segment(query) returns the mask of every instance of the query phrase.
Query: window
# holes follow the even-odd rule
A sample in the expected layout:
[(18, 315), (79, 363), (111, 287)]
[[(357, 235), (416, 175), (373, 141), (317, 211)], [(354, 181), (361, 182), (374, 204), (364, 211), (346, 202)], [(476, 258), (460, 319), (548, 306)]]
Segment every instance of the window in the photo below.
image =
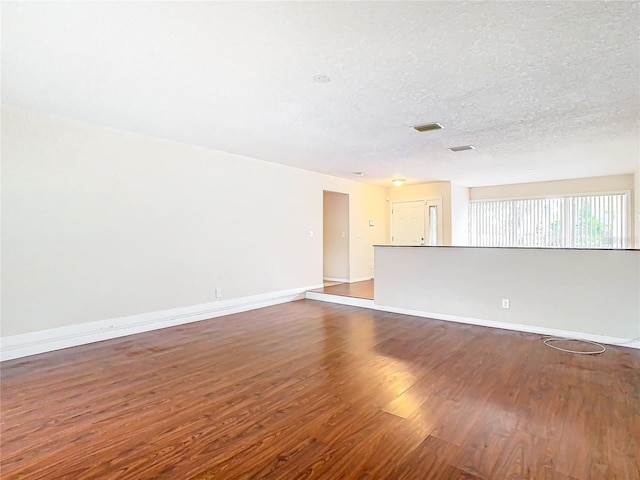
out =
[(627, 239), (628, 205), (627, 193), (605, 194), (548, 198), (481, 201), (471, 202), (469, 210), (469, 244), (473, 246), (508, 247), (590, 248), (625, 248)]

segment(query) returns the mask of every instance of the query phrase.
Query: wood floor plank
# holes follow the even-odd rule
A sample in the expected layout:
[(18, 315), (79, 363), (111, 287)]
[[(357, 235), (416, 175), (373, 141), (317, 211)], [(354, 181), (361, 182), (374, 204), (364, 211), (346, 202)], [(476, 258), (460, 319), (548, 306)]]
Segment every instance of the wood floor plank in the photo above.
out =
[(314, 292), (324, 293), (334, 295), (361, 298), (373, 300), (374, 292), (374, 279), (350, 283), (336, 283), (329, 285), (325, 285), (321, 288), (312, 290)]
[(400, 480), (436, 479), (447, 478), (443, 476), (450, 466), (450, 462), (455, 458), (458, 453), (459, 447), (433, 436), (429, 436), (410, 455), (397, 466), (393, 475), (389, 478), (396, 478)]
[(554, 478), (554, 467), (553, 460), (548, 449), (546, 440), (525, 432), (514, 430), (504, 443), (488, 479), (493, 480), (512, 478), (531, 480), (545, 480)]
[(614, 346), (599, 356), (577, 356), (549, 349), (534, 335), (419, 318), (306, 300), (5, 362), (0, 366), (0, 474), (3, 479), (255, 479), (456, 479), (487, 480), (508, 478), (569, 480), (640, 479), (640, 351)]
[(451, 465), (448, 465), (442, 472), (440, 478), (450, 480), (481, 480), (481, 478), (467, 471), (458, 468)]

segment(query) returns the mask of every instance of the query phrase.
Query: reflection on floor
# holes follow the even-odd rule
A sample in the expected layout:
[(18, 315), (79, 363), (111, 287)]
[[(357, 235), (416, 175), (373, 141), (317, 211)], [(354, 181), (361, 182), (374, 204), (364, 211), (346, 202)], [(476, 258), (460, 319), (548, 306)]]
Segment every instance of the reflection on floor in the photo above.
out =
[(374, 296), (374, 279), (351, 283), (346, 283), (336, 284), (329, 286), (325, 284), (324, 288), (315, 289), (310, 291), (312, 292), (351, 297), (373, 300)]
[(323, 283), (324, 287), (328, 287), (342, 284), (345, 282), (331, 281), (324, 280)]
[(639, 351), (611, 345), (603, 355), (572, 355), (545, 347), (539, 335), (414, 317), (316, 301), (302, 300), (3, 362), (0, 367), (2, 428), (1, 477), (7, 479), (167, 479), (171, 480), (282, 479), (502, 480), (506, 479), (605, 480), (631, 480), (640, 478)]

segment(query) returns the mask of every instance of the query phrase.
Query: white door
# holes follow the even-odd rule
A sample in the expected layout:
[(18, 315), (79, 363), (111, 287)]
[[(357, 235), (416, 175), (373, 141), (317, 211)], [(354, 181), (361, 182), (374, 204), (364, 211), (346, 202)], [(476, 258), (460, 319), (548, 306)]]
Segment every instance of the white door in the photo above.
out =
[(392, 215), (391, 242), (394, 245), (425, 245), (425, 221), (426, 217), (425, 212), (426, 203), (423, 199), (419, 201), (396, 202), (392, 202), (391, 217)]

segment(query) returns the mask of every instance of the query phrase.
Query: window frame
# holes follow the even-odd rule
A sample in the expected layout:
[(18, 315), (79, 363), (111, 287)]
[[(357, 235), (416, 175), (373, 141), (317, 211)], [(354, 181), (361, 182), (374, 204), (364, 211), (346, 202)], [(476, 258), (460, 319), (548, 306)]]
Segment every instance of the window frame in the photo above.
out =
[[(622, 247), (577, 247), (573, 246), (567, 247), (545, 246), (524, 247), (512, 246), (487, 246), (484, 248), (538, 248), (591, 249), (589, 248), (606, 250), (609, 249), (621, 250), (628, 249), (633, 243), (633, 219), (632, 190), (627, 189), (625, 190), (599, 191), (575, 193), (545, 194), (537, 195), (530, 195), (519, 197), (496, 197), (469, 200), (469, 205), (480, 203), (518, 201), (553, 199), (564, 199), (580, 197), (587, 197), (611, 195), (623, 195), (623, 204), (626, 211), (626, 218), (624, 224), (625, 234), (622, 238)], [(472, 225), (472, 209), (468, 208), (468, 245), (473, 246), (485, 247), (480, 245), (475, 245), (471, 242), (473, 234)], [(570, 237), (574, 236), (574, 225), (571, 224), (569, 232), (565, 232), (565, 236)], [(566, 203), (564, 206), (565, 211), (564, 214), (567, 218), (567, 211), (569, 207)]]

